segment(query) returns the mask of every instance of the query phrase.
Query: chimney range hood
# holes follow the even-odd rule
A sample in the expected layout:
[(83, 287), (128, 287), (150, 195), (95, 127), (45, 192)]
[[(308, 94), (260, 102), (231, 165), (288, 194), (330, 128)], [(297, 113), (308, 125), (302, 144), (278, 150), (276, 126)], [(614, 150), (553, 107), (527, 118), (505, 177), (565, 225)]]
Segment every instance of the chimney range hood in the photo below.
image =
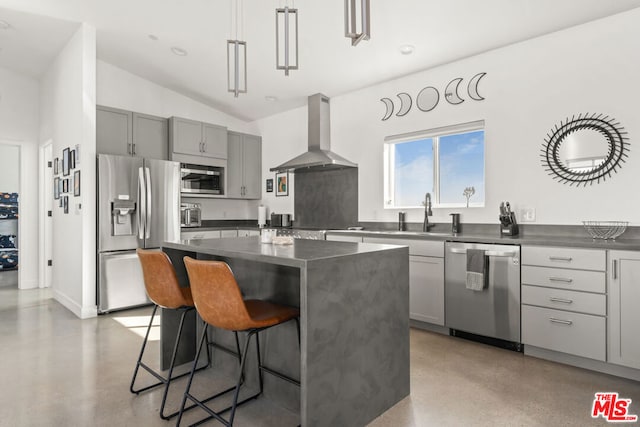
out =
[(283, 171), (301, 171), (305, 169), (311, 169), (315, 170), (349, 168), (357, 167), (357, 164), (353, 163), (330, 150), (330, 117), (329, 98), (319, 93), (308, 97), (308, 151), (276, 167), (270, 169), (270, 171), (282, 172)]

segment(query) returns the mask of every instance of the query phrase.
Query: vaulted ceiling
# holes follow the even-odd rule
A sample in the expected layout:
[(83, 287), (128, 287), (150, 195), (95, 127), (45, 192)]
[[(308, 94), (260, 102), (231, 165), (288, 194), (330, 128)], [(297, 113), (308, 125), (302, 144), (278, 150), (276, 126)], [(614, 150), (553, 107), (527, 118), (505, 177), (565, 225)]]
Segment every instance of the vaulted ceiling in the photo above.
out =
[[(0, 31), (0, 66), (37, 77), (83, 21), (97, 28), (97, 58), (241, 118), (252, 120), (304, 105), (309, 94), (321, 92), (331, 97), (489, 50), (621, 12), (640, 6), (640, 0), (603, 1), (599, 0), (375, 0), (371, 1), (371, 39), (353, 47), (344, 34), (344, 0), (240, 0), (243, 10), (238, 36), (247, 41), (248, 93), (235, 98), (227, 89), (226, 40), (232, 36), (232, 0), (0, 0), (0, 20), (8, 22), (11, 27)], [(286, 76), (275, 68), (275, 8), (286, 5), (299, 9), (300, 68)], [(414, 45), (415, 52), (404, 56), (399, 49), (405, 44)], [(177, 56), (170, 50), (174, 46), (187, 51), (187, 56)], [(267, 101), (265, 97), (276, 97), (276, 101)]]

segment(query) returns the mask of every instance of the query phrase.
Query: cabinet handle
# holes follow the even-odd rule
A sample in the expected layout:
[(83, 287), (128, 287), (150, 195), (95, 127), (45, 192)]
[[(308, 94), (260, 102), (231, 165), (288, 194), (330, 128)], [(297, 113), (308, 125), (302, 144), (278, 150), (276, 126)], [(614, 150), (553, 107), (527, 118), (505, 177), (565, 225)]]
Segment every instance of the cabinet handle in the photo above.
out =
[(573, 300), (560, 298), (554, 297), (550, 297), (549, 300), (553, 302), (556, 302), (568, 304), (572, 304), (573, 302)]
[(202, 144), (203, 146), (203, 150), (201, 151), (206, 152), (206, 142), (203, 142)]
[(129, 143), (127, 145), (127, 152), (128, 154), (132, 154), (132, 145), (133, 144)]
[(572, 283), (574, 279), (570, 279), (558, 277), (549, 277), (548, 280), (554, 282)]
[(566, 325), (572, 325), (573, 322), (570, 320), (564, 320), (551, 317), (548, 319), (553, 323), (558, 323)]
[(138, 154), (136, 152), (136, 145), (134, 142), (132, 145), (132, 154), (134, 155)]
[(617, 271), (618, 265), (618, 260), (614, 259), (613, 262), (612, 268), (613, 272), (613, 279), (617, 279), (618, 277)]
[(549, 260), (552, 261), (572, 262), (572, 258), (570, 257), (565, 257), (549, 256)]

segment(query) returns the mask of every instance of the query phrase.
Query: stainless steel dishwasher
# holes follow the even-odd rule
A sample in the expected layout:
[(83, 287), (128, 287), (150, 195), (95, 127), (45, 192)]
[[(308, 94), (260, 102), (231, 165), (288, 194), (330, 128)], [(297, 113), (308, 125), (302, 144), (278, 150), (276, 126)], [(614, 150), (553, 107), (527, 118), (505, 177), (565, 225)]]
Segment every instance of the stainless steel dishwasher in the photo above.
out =
[[(445, 326), (451, 329), (451, 334), (464, 336), (468, 338), (478, 338), (482, 341), (521, 351), (520, 280), (520, 245), (445, 242)], [(486, 288), (480, 291), (466, 289), (467, 249), (483, 249), (488, 260), (486, 274), (488, 274)], [(504, 341), (502, 342), (483, 340), (483, 337)], [(474, 337), (465, 336), (474, 333)]]

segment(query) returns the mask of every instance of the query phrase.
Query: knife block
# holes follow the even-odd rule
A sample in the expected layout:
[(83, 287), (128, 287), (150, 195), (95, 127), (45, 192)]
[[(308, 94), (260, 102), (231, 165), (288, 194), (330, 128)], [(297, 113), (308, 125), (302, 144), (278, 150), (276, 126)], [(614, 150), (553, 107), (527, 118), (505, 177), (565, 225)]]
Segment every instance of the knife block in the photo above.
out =
[(511, 212), (506, 215), (500, 215), (499, 220), (500, 218), (500, 237), (507, 236), (517, 236), (519, 233), (519, 228), (515, 216), (515, 212)]

